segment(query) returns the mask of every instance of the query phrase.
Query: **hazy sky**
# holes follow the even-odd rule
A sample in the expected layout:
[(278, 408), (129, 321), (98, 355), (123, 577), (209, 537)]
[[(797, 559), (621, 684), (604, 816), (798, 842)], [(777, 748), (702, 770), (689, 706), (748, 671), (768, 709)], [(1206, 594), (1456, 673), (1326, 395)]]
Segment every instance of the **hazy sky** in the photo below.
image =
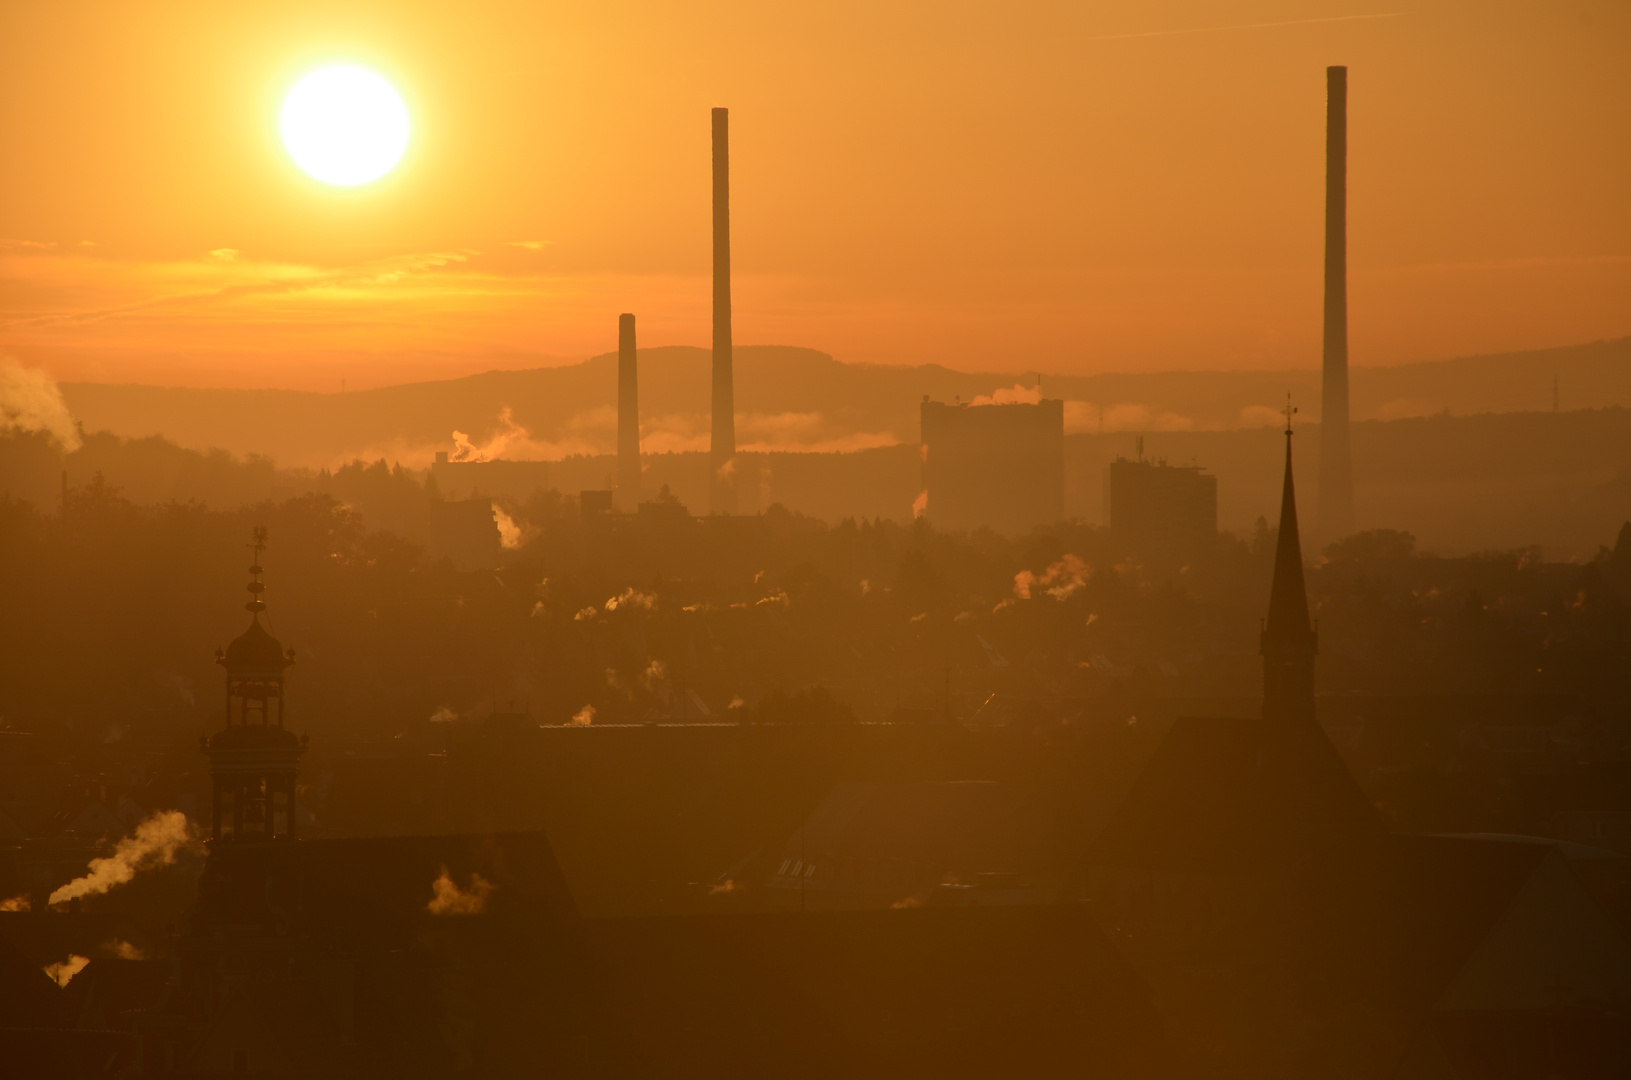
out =
[[(1325, 64), (1350, 65), (1350, 222), (1353, 362), (1375, 365), (1631, 334), (1631, 3), (1615, 2), (1270, 2), (886, 3), (401, 2), (11, 3), (0, 7), (0, 352), (68, 379), (337, 389), (573, 359), (615, 348), (617, 313), (638, 312), (642, 344), (708, 344), (709, 107), (732, 108), (736, 341), (815, 346), (846, 360), (1059, 372), (1318, 365)], [(342, 60), (384, 73), (407, 99), (415, 130), (404, 164), (377, 184), (343, 191), (306, 179), (286, 157), (275, 132), (281, 98), (305, 70)]]

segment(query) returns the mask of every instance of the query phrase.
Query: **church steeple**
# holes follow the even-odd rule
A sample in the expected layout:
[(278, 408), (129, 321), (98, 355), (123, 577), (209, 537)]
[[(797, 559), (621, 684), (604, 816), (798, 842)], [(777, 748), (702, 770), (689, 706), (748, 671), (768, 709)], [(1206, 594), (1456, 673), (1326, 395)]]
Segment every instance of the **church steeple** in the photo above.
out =
[(1296, 411), (1287, 405), (1286, 451), (1281, 513), (1269, 607), (1261, 637), (1261, 652), (1264, 662), (1264, 688), (1263, 715), (1265, 720), (1314, 724), (1314, 658), (1317, 652), (1317, 635), (1310, 623), (1300, 544), (1292, 466), (1291, 439), (1291, 415)]

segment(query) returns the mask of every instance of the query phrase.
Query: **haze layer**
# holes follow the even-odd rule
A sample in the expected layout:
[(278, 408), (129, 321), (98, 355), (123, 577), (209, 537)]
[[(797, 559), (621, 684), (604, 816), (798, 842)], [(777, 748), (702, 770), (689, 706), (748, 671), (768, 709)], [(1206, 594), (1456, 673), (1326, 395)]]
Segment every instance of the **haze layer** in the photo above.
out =
[[(11, 5), (0, 16), (0, 138), (12, 151), (0, 180), (0, 349), (63, 380), (320, 389), (355, 388), (591, 356), (612, 346), (617, 312), (639, 312), (642, 345), (708, 342), (708, 107), (732, 107), (737, 341), (807, 345), (849, 361), (944, 364), (969, 371), (1313, 368), (1318, 358), (1325, 64), (1349, 64), (1353, 359), (1368, 365), (1564, 344), (1631, 333), (1631, 143), (1631, 13), (1622, 4), (1507, 5), (1431, 0), (1400, 14), (1331, 4), (1120, 2), (1099, 4), (1027, 3), (972, 9), (925, 3), (790, 5), (529, 4)], [(371, 65), (401, 89), (416, 124), (409, 156), (386, 180), (351, 191), (303, 178), (277, 144), (277, 103), (300, 73), (339, 59)]]

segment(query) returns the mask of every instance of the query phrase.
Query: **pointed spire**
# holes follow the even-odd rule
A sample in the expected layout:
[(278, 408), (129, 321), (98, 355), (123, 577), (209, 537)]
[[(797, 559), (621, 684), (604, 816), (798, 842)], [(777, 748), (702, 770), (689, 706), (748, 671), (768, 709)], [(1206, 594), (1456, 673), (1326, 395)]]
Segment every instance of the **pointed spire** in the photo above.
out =
[(1303, 720), (1314, 722), (1313, 680), (1314, 658), (1317, 652), (1317, 639), (1309, 615), (1296, 507), (1291, 448), (1291, 418), (1296, 411), (1287, 401), (1286, 453), (1280, 522), (1268, 612), (1261, 638), (1261, 653), (1264, 659), (1264, 719)]
[(1266, 628), (1269, 638), (1284, 639), (1311, 634), (1298, 524), (1293, 476), (1291, 441), (1292, 433), (1288, 419), (1282, 501), (1272, 586)]

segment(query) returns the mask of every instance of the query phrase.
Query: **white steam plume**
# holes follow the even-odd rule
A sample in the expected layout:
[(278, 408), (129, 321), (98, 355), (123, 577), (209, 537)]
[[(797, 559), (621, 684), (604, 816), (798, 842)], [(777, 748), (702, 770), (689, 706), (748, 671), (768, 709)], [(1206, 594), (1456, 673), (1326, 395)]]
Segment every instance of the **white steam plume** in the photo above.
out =
[(1062, 601), (1084, 588), (1091, 569), (1083, 560), (1073, 554), (1066, 554), (1063, 558), (1051, 564), (1042, 575), (1038, 575), (1029, 570), (1021, 570), (1015, 575), (1014, 594), (1021, 599), (1031, 599), (1036, 590), (1042, 590), (1054, 599)]
[(60, 987), (66, 987), (73, 978), (90, 963), (89, 958), (76, 954), (71, 954), (66, 960), (48, 965), (42, 970)]
[(0, 360), (0, 432), (19, 431), (41, 431), (46, 433), (67, 452), (77, 451), (82, 444), (79, 428), (70, 415), (57, 384), (43, 371), (23, 367), (9, 359)]
[(474, 915), (482, 913), (489, 897), (494, 890), (494, 886), (480, 875), (472, 872), (469, 889), (461, 889), (452, 878), (445, 864), (441, 869), (440, 876), (432, 883), (433, 897), (425, 908), (433, 915), (441, 916), (460, 915)]
[(1040, 385), (1029, 387), (1017, 383), (1011, 388), (999, 388), (990, 395), (978, 395), (970, 402), (971, 406), (980, 406), (1008, 404), (1039, 404), (1042, 398)]
[(657, 597), (653, 594), (640, 591), (631, 585), (617, 596), (608, 599), (603, 607), (609, 612), (624, 609), (637, 608), (643, 610), (652, 610), (656, 603)]
[(495, 502), (491, 506), (500, 536), (502, 549), (511, 550), (521, 548), (523, 541), (523, 528)]
[(139, 871), (174, 864), (178, 851), (191, 842), (191, 829), (185, 814), (180, 811), (162, 811), (141, 822), (133, 835), (120, 840), (111, 855), (91, 860), (85, 875), (57, 889), (50, 895), (48, 903), (53, 907), (80, 897), (105, 893), (132, 880)]

